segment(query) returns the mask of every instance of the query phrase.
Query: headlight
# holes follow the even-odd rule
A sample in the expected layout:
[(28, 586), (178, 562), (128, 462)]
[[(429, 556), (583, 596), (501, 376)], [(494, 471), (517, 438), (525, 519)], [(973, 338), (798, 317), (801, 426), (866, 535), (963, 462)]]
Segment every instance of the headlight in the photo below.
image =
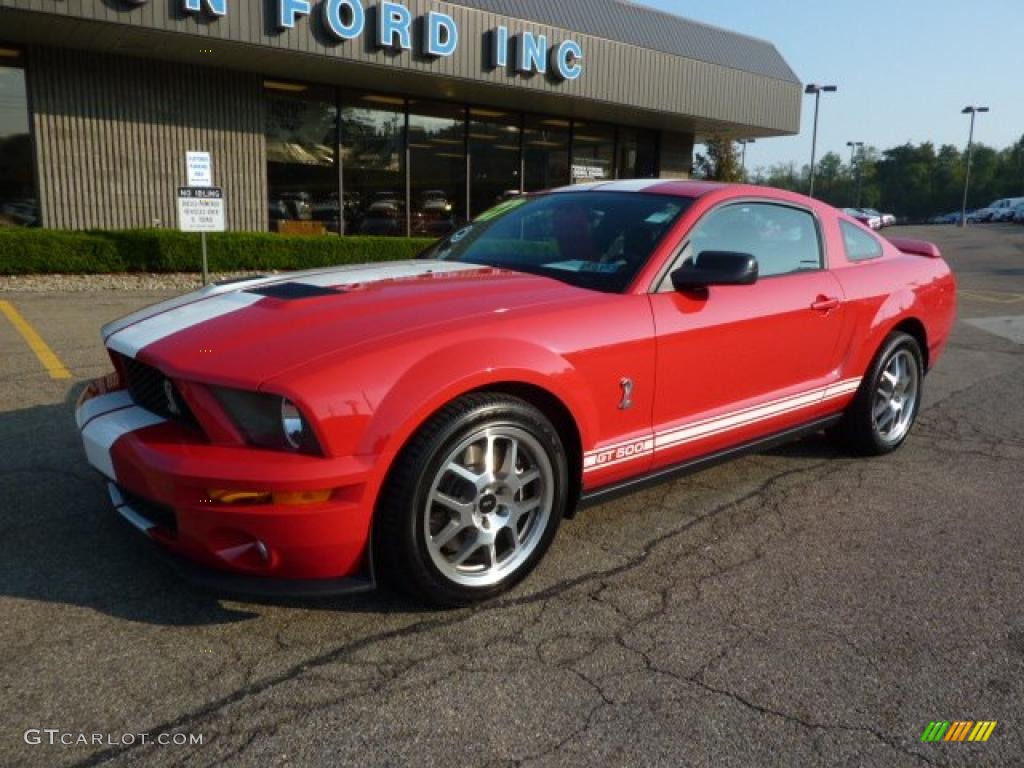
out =
[(298, 406), (286, 398), (276, 395), (221, 388), (213, 388), (214, 395), (248, 443), (261, 447), (298, 452), (313, 455), (322, 455), (322, 450), (313, 432)]
[(309, 430), (302, 415), (296, 405), (284, 397), (281, 401), (281, 422), (282, 430), (286, 440), (291, 447), (297, 450), (301, 450), (309, 435)]

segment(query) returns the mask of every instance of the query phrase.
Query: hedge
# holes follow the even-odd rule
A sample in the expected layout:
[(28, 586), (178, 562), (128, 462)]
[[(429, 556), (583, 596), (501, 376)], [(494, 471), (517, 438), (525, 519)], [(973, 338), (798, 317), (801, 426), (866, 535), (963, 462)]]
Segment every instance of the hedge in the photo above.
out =
[[(87, 274), (129, 272), (199, 272), (201, 268), (199, 235), (163, 229), (77, 232), (35, 229), (0, 228), (0, 275), (55, 273)], [(432, 240), (382, 237), (292, 236), (263, 233), (230, 232), (208, 234), (208, 253), (211, 272), (222, 272), (302, 269), (335, 265), (399, 260), (411, 258), (428, 246)]]

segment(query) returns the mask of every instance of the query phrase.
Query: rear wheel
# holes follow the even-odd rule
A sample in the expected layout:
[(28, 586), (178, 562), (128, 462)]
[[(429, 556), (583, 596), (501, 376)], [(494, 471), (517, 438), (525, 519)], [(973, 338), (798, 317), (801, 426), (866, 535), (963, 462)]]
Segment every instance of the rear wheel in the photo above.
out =
[(839, 434), (850, 448), (863, 455), (883, 455), (898, 449), (907, 439), (919, 413), (923, 391), (924, 367), (920, 345), (914, 337), (901, 332), (895, 332), (889, 336), (878, 354), (853, 403), (848, 410), (839, 429)]
[(443, 605), (464, 605), (488, 599), (512, 587), (532, 571), (549, 547), (565, 510), (568, 484), (567, 461), (557, 432), (543, 414), (523, 400), (500, 395), (476, 394), (454, 401), (429, 421), (402, 452), (381, 496), (377, 524), (378, 555), (383, 576), (401, 589)]

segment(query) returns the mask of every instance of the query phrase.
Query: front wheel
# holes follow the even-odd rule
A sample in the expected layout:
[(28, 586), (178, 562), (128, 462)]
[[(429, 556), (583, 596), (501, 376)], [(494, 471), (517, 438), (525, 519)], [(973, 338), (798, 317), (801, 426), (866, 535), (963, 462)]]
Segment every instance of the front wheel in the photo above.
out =
[(905, 442), (916, 420), (921, 405), (924, 374), (923, 357), (920, 345), (914, 337), (901, 332), (894, 332), (886, 340), (878, 354), (853, 403), (847, 411), (839, 430), (840, 435), (851, 449), (862, 455), (883, 455), (896, 450)]
[(512, 587), (532, 571), (548, 549), (566, 509), (568, 483), (567, 462), (560, 438), (548, 419), (533, 406), (517, 398), (493, 394), (473, 394), (449, 404), (423, 427), (401, 454), (383, 492), (377, 513), (376, 543), (382, 575), (399, 588), (442, 605), (461, 606), (488, 599)]

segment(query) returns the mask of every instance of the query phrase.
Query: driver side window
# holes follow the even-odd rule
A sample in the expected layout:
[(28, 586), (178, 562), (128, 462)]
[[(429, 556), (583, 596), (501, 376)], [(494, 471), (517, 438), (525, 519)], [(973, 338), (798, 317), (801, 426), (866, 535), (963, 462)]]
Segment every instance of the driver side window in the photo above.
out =
[(676, 266), (689, 262), (699, 267), (701, 254), (710, 251), (727, 251), (753, 255), (758, 260), (760, 278), (774, 277), (804, 271), (815, 271), (823, 268), (823, 255), (818, 228), (812, 214), (800, 209), (772, 203), (738, 203), (726, 205), (711, 212), (702, 219), (690, 233), (687, 244)]

